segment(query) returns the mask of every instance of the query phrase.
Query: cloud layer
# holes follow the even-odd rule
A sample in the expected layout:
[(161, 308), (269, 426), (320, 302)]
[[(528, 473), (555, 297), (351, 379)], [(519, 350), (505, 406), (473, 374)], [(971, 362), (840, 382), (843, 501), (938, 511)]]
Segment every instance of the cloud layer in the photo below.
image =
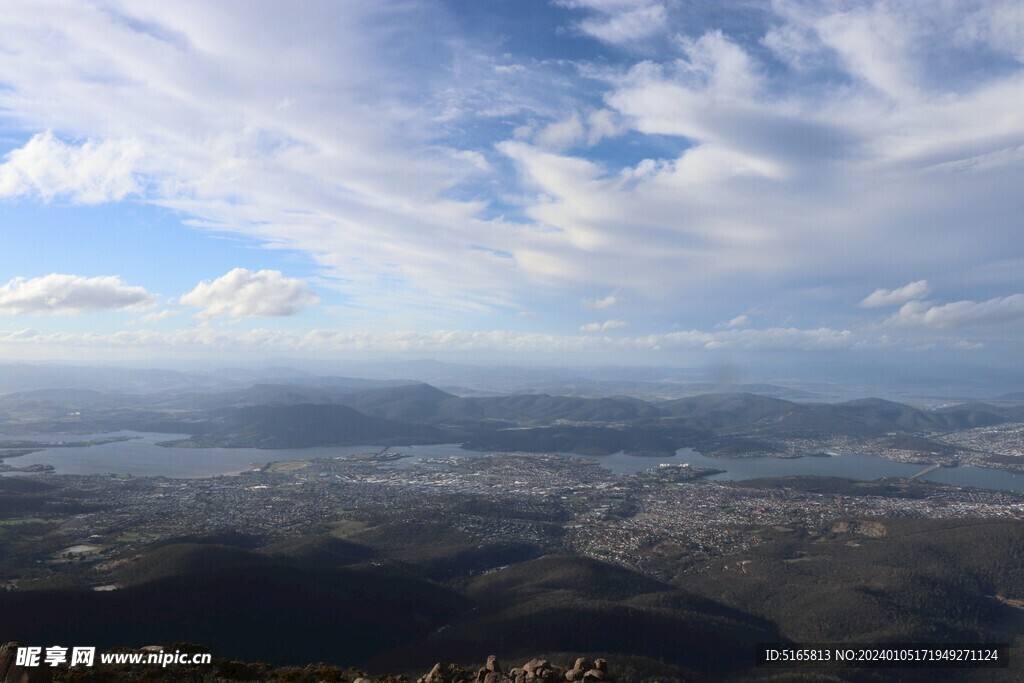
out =
[[(271, 0), (254, 0), (241, 12), (229, 4), (201, 2), (84, 4), (57, 0), (12, 0), (0, 16), (3, 113), (8, 153), (0, 167), (0, 194), (7, 202), (134, 203), (177, 212), (188, 227), (308, 259), (325, 302), (393, 327), (429, 317), (435, 327), (466, 332), (524, 326), (529, 334), (592, 338), (621, 320), (591, 321), (578, 309), (615, 310), (638, 336), (711, 329), (738, 311), (757, 311), (758, 331), (738, 317), (702, 340), (701, 349), (770, 337), (802, 340), (791, 349), (831, 348), (875, 324), (899, 329), (907, 345), (930, 342), (935, 331), (959, 330), (966, 344), (991, 339), (983, 323), (1017, 320), (1018, 301), (1019, 277), (1022, 247), (1019, 216), (1024, 215), (1024, 69), (1019, 2), (995, 0), (935, 4), (906, 1), (835, 3), (789, 0), (759, 6), (638, 0), (558, 0), (547, 7), (558, 20), (515, 33), (521, 15), (494, 16), (503, 38), (470, 30), (454, 5), (416, 0), (398, 4), (305, 2), (302, 13)], [(205, 317), (291, 316), (318, 300), (307, 284), (267, 268), (235, 271), (194, 288), (179, 301)], [(144, 305), (146, 290), (97, 309), (64, 295), (31, 294), (41, 279), (8, 282), (2, 312), (67, 312)], [(909, 273), (920, 280), (867, 295), (861, 283), (907, 283)], [(923, 301), (933, 289), (965, 300), (943, 304)], [(869, 308), (903, 306), (881, 322)], [(119, 282), (105, 284), (107, 295), (133, 289)], [(85, 263), (79, 272), (119, 272)], [(488, 12), (502, 13), (507, 3), (488, 3)]]
[(135, 350), (148, 354), (171, 348), (192, 351), (252, 352), (261, 351), (326, 353), (332, 356), (369, 351), (384, 353), (444, 353), (475, 352), (536, 354), (645, 352), (654, 354), (693, 350), (783, 351), (800, 350), (842, 350), (885, 347), (885, 339), (864, 339), (847, 330), (782, 328), (710, 332), (695, 330), (652, 335), (614, 337), (589, 335), (557, 335), (498, 330), (481, 331), (445, 330), (375, 332), (355, 332), (321, 329), (313, 329), (302, 333), (258, 328), (239, 331), (202, 326), (174, 331), (144, 330), (109, 334), (43, 333), (31, 328), (0, 332), (0, 348), (12, 351), (29, 344), (33, 350), (48, 347), (65, 349), (106, 348)]

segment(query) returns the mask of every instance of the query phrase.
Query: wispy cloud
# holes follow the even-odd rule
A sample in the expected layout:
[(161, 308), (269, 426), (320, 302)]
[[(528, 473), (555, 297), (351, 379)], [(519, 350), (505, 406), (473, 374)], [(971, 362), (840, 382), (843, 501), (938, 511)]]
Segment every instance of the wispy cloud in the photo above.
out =
[(605, 42), (618, 45), (625, 44), (649, 37), (667, 29), (668, 15), (664, 4), (647, 0), (558, 0), (557, 4), (569, 8), (590, 10), (594, 15), (576, 23), (575, 27), (584, 34)]
[(978, 325), (989, 325), (1005, 323), (1024, 318), (1024, 294), (1014, 294), (1009, 296), (981, 301), (966, 300), (943, 304), (935, 305), (924, 302), (911, 302), (904, 305), (886, 321), (893, 326), (920, 326), (941, 329), (957, 328)]
[(583, 298), (583, 306), (588, 309), (593, 309), (600, 310), (612, 308), (624, 302), (626, 298), (617, 290), (607, 295), (602, 297)]
[[(296, 250), (312, 261), (321, 294), (398, 322), (434, 310), (444, 327), (482, 328), (524, 309), (539, 315), (510, 324), (575, 336), (579, 322), (550, 313), (583, 305), (596, 310), (612, 309), (628, 291), (631, 308), (645, 311), (644, 328), (685, 318), (698, 328), (715, 328), (728, 312), (771, 309), (814, 330), (856, 330), (864, 311), (851, 310), (849, 282), (901, 283), (910, 272), (929, 279), (868, 294), (861, 307), (900, 306), (949, 288), (949, 273), (1014, 260), (1020, 253), (1019, 216), (1024, 214), (1024, 127), (1019, 3), (776, 2), (753, 14), (744, 9), (701, 12), (702, 4), (641, 0), (564, 0), (553, 4), (571, 30), (548, 39), (574, 41), (563, 59), (526, 41), (516, 51), (465, 34), (442, 3), (316, 4), (298, 13), (275, 2), (253, 1), (242, 14), (223, 4), (198, 2), (104, 5), (12, 0), (1, 14), (0, 101), (13, 149), (0, 166), (0, 194), (12, 201), (114, 202), (125, 199), (177, 211), (192, 229), (237, 235), (272, 250)], [(995, 300), (980, 285), (954, 304), (915, 304), (899, 311), (908, 335), (1015, 314), (1012, 297)], [(311, 302), (309, 291), (260, 304), (219, 279), (185, 296), (204, 315), (244, 316), (295, 312)], [(718, 330), (705, 343), (735, 345), (769, 334), (738, 323)], [(812, 338), (848, 344), (848, 337), (775, 332), (813, 349)], [(1003, 267), (986, 286), (1015, 286), (1015, 269)], [(137, 229), (127, 221), (110, 226), (110, 234)], [(742, 31), (723, 18), (742, 13)]]
[(745, 314), (741, 314), (717, 326), (720, 328), (732, 329), (744, 327), (750, 324), (750, 320), (749, 316)]
[(930, 294), (930, 288), (926, 280), (918, 280), (898, 288), (890, 290), (882, 288), (877, 289), (861, 301), (859, 306), (863, 308), (870, 308), (883, 307), (901, 304), (911, 300), (920, 299)]
[(604, 332), (627, 327), (628, 325), (625, 321), (614, 319), (610, 319), (603, 322), (593, 322), (582, 325), (579, 329), (580, 332), (587, 333)]
[(181, 310), (169, 309), (165, 309), (163, 310), (145, 314), (139, 318), (139, 322), (146, 324), (150, 324), (163, 321), (177, 316), (181, 314)]

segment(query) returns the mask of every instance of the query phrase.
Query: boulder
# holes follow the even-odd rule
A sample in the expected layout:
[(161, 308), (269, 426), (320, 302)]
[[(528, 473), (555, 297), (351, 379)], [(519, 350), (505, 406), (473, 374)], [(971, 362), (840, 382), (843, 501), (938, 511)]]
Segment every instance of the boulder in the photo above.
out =
[[(552, 664), (547, 660), (538, 658), (532, 659), (520, 667), (511, 668), (507, 674), (503, 670), (496, 656), (491, 654), (487, 659), (484, 667), (472, 672), (454, 664), (437, 663), (428, 673), (418, 679), (418, 683), (610, 683), (611, 679), (607, 672), (607, 663), (602, 658), (593, 662), (584, 658), (577, 659), (573, 668), (567, 671)], [(371, 683), (361, 679), (352, 683)]]
[(523, 666), (524, 671), (529, 674), (531, 673), (536, 675), (537, 672), (542, 669), (549, 668), (549, 664), (548, 660), (540, 659), (532, 659)]
[(17, 664), (16, 657), (17, 649), (21, 645), (16, 642), (7, 642), (0, 646), (0, 683), (53, 683), (53, 668), (42, 664), (37, 667), (24, 667)]
[(9, 670), (14, 664), (16, 656), (16, 648), (20, 645), (16, 642), (7, 642), (0, 646), (0, 681), (5, 681)]
[(443, 680), (444, 663), (438, 662), (434, 666), (428, 673), (418, 679), (418, 683), (438, 683)]

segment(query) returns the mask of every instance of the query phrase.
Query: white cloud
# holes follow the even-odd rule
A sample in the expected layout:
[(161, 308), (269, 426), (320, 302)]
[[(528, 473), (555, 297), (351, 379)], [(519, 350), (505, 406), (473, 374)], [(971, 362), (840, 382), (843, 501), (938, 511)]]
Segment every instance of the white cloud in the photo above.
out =
[(574, 112), (565, 118), (550, 124), (538, 132), (535, 139), (537, 143), (545, 147), (556, 149), (561, 149), (571, 147), (583, 140), (586, 134), (582, 121), (578, 113)]
[(720, 327), (730, 329), (742, 327), (749, 325), (750, 321), (749, 315), (741, 314), (720, 325)]
[(860, 338), (849, 330), (838, 330), (826, 327), (811, 329), (789, 328), (735, 329), (716, 332), (692, 331), (675, 332), (659, 336), (659, 345), (670, 345), (689, 346), (712, 350), (723, 349), (746, 350), (829, 350), (863, 348), (884, 345), (882, 340)]
[(971, 12), (962, 23), (957, 35), (958, 43), (978, 43), (1013, 56), (1020, 62), (1024, 62), (1024, 12), (1017, 0), (992, 0), (984, 4), (984, 10)]
[(880, 3), (843, 12), (829, 13), (814, 20), (814, 28), (822, 42), (836, 53), (849, 73), (893, 99), (903, 100), (917, 96), (922, 74), (912, 52), (915, 48), (917, 24), (923, 17), (915, 11), (905, 12), (895, 2), (888, 7)]
[(579, 329), (580, 332), (587, 333), (603, 332), (627, 327), (627, 323), (625, 321), (613, 319), (610, 319), (603, 322), (593, 322), (582, 325)]
[[(344, 8), (325, 2), (294, 13), (275, 2), (255, 2), (241, 15), (229, 7), (184, 0), (173, 9), (158, 4), (123, 6), (68, 5), (57, 0), (41, 0), (6, 6), (0, 17), (0, 30), (7, 39), (0, 54), (0, 106), (7, 120), (26, 130), (52, 129), (29, 145), (32, 159), (58, 157), (42, 180), (24, 156), (12, 159), (2, 184), (5, 193), (33, 192), (91, 202), (121, 198), (138, 190), (142, 200), (179, 212), (195, 228), (244, 236), (273, 248), (290, 248), (311, 254), (325, 277), (343, 279), (347, 296), (369, 308), (386, 282), (391, 306), (416, 311), (428, 297), (434, 308), (514, 306), (519, 279), (513, 261), (494, 254), (508, 245), (510, 227), (478, 218), (487, 201), (467, 195), (459, 186), (494, 172), (487, 164), (490, 140), (474, 147), (450, 134), (464, 123), (540, 109), (538, 118), (553, 118), (555, 111), (533, 87), (535, 80), (527, 71), (494, 72), (495, 60), (446, 39), (433, 9), (413, 1), (399, 10), (381, 3), (361, 3)], [(93, 164), (64, 164), (82, 156), (111, 171), (90, 184), (80, 179)], [(77, 147), (56, 140), (90, 140)], [(137, 144), (139, 162), (127, 170)], [(459, 60), (459, 76), (445, 65)], [(394, 44), (409, 47), (396, 57)]]
[(75, 203), (94, 204), (119, 200), (139, 190), (134, 173), (142, 149), (136, 142), (106, 140), (98, 142), (89, 140), (77, 146), (61, 142), (49, 131), (34, 136), (23, 146), (8, 153), (5, 162), (0, 165), (0, 197), (12, 197), (34, 195), (48, 201), (60, 196), (65, 196)]
[(86, 277), (74, 275), (53, 273), (42, 277), (32, 278), (16, 277), (0, 287), (0, 315), (43, 314), (76, 314), (106, 310), (135, 310), (155, 304), (157, 298), (141, 287), (127, 285), (117, 276)]
[(926, 280), (922, 279), (892, 290), (878, 288), (860, 302), (859, 306), (863, 308), (872, 308), (896, 305), (927, 296), (930, 292), (930, 288)]
[(957, 328), (966, 326), (1000, 324), (1024, 318), (1024, 294), (1015, 294), (1005, 297), (995, 298), (980, 302), (967, 300), (938, 305), (914, 301), (903, 305), (898, 312), (887, 320), (888, 324), (895, 326), (920, 326), (941, 329)]
[[(732, 298), (739, 291), (749, 298), (812, 279), (824, 286), (834, 278), (878, 277), (879, 248), (899, 256), (885, 261), (888, 277), (911, 270), (941, 269), (1005, 258), (1020, 251), (1012, 217), (1024, 210), (1020, 193), (1010, 189), (1024, 181), (1019, 151), (1024, 138), (1022, 70), (1011, 68), (971, 83), (920, 77), (922, 70), (937, 70), (921, 47), (946, 45), (952, 28), (947, 16), (935, 21), (913, 3), (899, 6), (906, 19), (865, 19), (864, 26), (883, 25), (891, 33), (878, 37), (899, 48), (898, 73), (886, 75), (871, 60), (870, 30), (858, 25), (858, 37), (833, 35), (817, 25), (832, 14), (812, 3), (779, 3), (799, 8), (778, 18), (801, 36), (802, 65), (830, 69), (839, 80), (804, 83), (804, 72), (771, 76), (750, 51), (717, 30), (683, 42), (683, 59), (641, 62), (627, 73), (604, 73), (611, 87), (604, 100), (635, 132), (684, 139), (688, 143), (675, 158), (646, 160), (612, 172), (578, 155), (556, 155), (519, 143), (502, 146), (536, 196), (524, 205), (528, 217), (552, 230), (535, 238), (520, 265), (546, 278), (610, 283), (646, 296), (668, 297), (712, 282), (721, 299), (747, 306), (758, 300)], [(926, 97), (908, 96), (893, 103), (883, 91), (897, 89), (903, 77), (933, 89)], [(978, 177), (965, 179), (950, 163), (969, 164)], [(851, 58), (837, 58), (839, 42)], [(745, 274), (743, 287), (735, 283), (738, 272)], [(871, 5), (881, 13), (889, 4)]]
[(824, 62), (821, 46), (813, 32), (804, 27), (787, 24), (783, 24), (770, 29), (760, 41), (781, 60), (792, 68), (801, 71), (822, 66)]
[(149, 324), (162, 321), (180, 315), (182, 311), (171, 309), (163, 309), (165, 310), (148, 313), (138, 318), (141, 323)]
[(459, 151), (452, 151), (451, 155), (455, 158), (466, 162), (479, 171), (484, 172), (490, 171), (491, 167), (484, 155), (476, 151), (470, 150), (463, 150)]
[(583, 298), (583, 306), (588, 309), (592, 309), (601, 310), (611, 308), (623, 303), (626, 300), (620, 292), (617, 290), (603, 297)]
[(587, 145), (592, 146), (604, 139), (618, 136), (624, 132), (625, 128), (617, 119), (616, 115), (611, 110), (605, 109), (600, 109), (590, 113), (587, 118), (588, 127), (587, 138)]
[(317, 303), (318, 298), (303, 280), (284, 277), (280, 271), (272, 270), (249, 271), (243, 268), (237, 268), (214, 280), (201, 282), (191, 291), (180, 297), (180, 305), (204, 309), (200, 314), (204, 318), (225, 315), (234, 317), (285, 316), (296, 314), (307, 306)]
[[(672, 319), (700, 314), (711, 292), (725, 311), (746, 310), (770, 300), (778, 310), (804, 305), (799, 293), (809, 286), (835, 290), (834, 281), (898, 282), (907, 272), (948, 273), (968, 262), (979, 268), (1020, 254), (1019, 216), (1023, 214), (1024, 70), (1009, 58), (1020, 52), (1018, 3), (775, 2), (735, 33), (688, 28), (690, 40), (644, 42), (642, 60), (616, 49), (613, 63), (518, 58), (514, 69), (496, 47), (455, 35), (433, 6), (410, 0), (398, 12), (389, 3), (311, 4), (301, 12), (254, 0), (242, 14), (225, 4), (202, 2), (104, 4), (10, 0), (1, 14), (0, 110), (17, 131), (55, 131), (35, 138), (1, 168), (1, 191), (97, 202), (129, 196), (180, 212), (198, 229), (242, 235), (268, 247), (301, 251), (315, 260), (328, 285), (340, 288), (354, 307), (412, 316), (423, 310), (513, 312), (617, 288)], [(685, 4), (628, 0), (565, 0), (597, 35), (614, 42), (651, 31)], [(103, 158), (102, 149), (121, 171), (86, 183), (83, 158)], [(567, 124), (557, 144), (545, 149), (536, 133), (550, 122)], [(598, 155), (581, 144), (628, 132), (629, 138)], [(842, 314), (822, 304), (818, 322), (842, 329)], [(757, 30), (782, 62), (764, 63)], [(493, 131), (516, 130), (522, 139), (502, 144)]]
[[(584, 143), (589, 147), (596, 145), (603, 139), (618, 136), (625, 130), (615, 113), (607, 109), (593, 110), (583, 118), (578, 112), (574, 112), (541, 128), (534, 137), (534, 142), (544, 148), (554, 150), (564, 150)], [(527, 137), (527, 131), (523, 131), (522, 137)]]
[(576, 28), (585, 34), (607, 43), (618, 45), (629, 43), (650, 37), (665, 30), (667, 26), (668, 15), (664, 4), (646, 1), (632, 2), (589, 2), (563, 3), (568, 6), (591, 9), (597, 12), (597, 16), (584, 19), (576, 24)]
[(748, 96), (756, 92), (760, 87), (760, 77), (753, 61), (744, 49), (735, 43), (719, 30), (706, 33), (697, 39), (685, 37), (680, 39), (680, 44), (687, 58), (686, 62), (682, 64), (684, 71), (697, 77), (706, 88), (717, 96)]
[(616, 12), (627, 11), (651, 4), (649, 0), (552, 0), (552, 4), (570, 9), (583, 9), (596, 11), (608, 14)]

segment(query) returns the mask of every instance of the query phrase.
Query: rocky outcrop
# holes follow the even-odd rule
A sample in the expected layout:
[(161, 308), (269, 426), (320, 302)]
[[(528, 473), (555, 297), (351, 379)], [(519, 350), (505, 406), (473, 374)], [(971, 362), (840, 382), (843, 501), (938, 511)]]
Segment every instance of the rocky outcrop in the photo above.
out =
[(566, 669), (552, 664), (546, 659), (533, 659), (518, 667), (514, 667), (505, 674), (495, 655), (488, 656), (486, 665), (475, 673), (454, 664), (438, 663), (426, 674), (418, 679), (417, 683), (595, 683), (613, 681), (608, 672), (608, 665), (605, 659), (597, 659), (592, 662), (583, 658), (578, 658), (572, 668)]
[[(217, 659), (205, 667), (186, 665), (160, 668), (160, 677), (151, 680), (216, 680), (225, 682), (246, 681), (250, 683), (280, 683), (284, 681), (316, 681), (326, 683), (410, 683), (406, 676), (388, 675), (369, 675), (355, 669), (345, 669), (324, 664), (311, 664), (304, 667), (292, 666), (276, 667), (263, 663), (250, 663), (237, 660)], [(495, 655), (490, 655), (484, 666), (474, 672), (457, 664), (437, 663), (429, 672), (418, 679), (417, 683), (612, 683), (607, 662), (603, 659), (589, 660), (579, 657), (571, 668), (563, 668), (543, 659), (532, 659), (505, 672)], [(60, 680), (78, 680), (68, 677), (69, 671), (66, 665), (52, 668), (42, 663), (34, 668), (17, 665), (16, 655), (19, 642), (0, 643), (0, 683), (53, 683), (55, 670), (60, 672)], [(151, 670), (139, 665), (110, 665), (97, 662), (94, 669), (89, 669), (89, 681), (102, 680), (109, 683), (137, 683), (141, 674)], [(147, 652), (155, 648), (122, 651)]]
[(51, 683), (53, 679), (52, 670), (48, 667), (34, 667), (28, 668), (18, 665), (16, 659), (17, 648), (21, 645), (16, 642), (8, 642), (0, 646), (0, 683)]
[(571, 682), (596, 683), (599, 681), (609, 681), (607, 661), (603, 659), (597, 659), (592, 662), (582, 658), (578, 658), (575, 663), (572, 669), (565, 673), (565, 679)]

